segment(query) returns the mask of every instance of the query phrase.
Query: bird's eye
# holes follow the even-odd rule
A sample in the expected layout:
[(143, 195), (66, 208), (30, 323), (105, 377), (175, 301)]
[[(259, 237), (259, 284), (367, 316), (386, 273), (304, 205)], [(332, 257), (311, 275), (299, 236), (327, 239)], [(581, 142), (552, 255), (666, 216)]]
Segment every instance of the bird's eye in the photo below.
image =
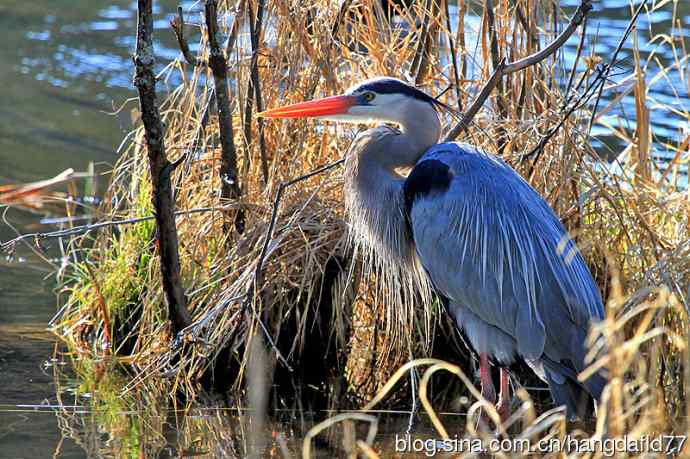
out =
[(371, 92), (367, 92), (363, 94), (362, 95), (362, 96), (366, 102), (370, 102), (375, 98), (375, 94)]

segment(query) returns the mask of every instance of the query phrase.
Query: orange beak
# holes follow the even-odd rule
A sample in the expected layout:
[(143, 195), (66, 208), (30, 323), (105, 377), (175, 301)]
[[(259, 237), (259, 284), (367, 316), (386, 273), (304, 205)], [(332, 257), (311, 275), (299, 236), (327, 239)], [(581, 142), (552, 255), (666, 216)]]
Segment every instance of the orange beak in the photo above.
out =
[(283, 107), (276, 108), (257, 113), (256, 116), (267, 118), (292, 118), (315, 117), (343, 114), (347, 113), (348, 109), (357, 103), (357, 96), (344, 95), (340, 95), (290, 105)]

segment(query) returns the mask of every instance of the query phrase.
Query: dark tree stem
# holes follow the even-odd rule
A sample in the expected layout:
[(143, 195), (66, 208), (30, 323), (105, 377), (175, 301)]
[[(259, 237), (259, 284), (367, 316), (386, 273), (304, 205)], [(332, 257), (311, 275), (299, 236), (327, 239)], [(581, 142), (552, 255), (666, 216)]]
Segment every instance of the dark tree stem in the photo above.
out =
[[(207, 0), (205, 4), (205, 19), (208, 32), (209, 52), (209, 63), (213, 76), (221, 145), (221, 164), (220, 168), (221, 188), (221, 199), (225, 201), (239, 198), (241, 194), (241, 189), (237, 173), (237, 161), (233, 135), (232, 113), (227, 78), (227, 67), (224, 52), (220, 45), (218, 35), (217, 0)], [(244, 229), (244, 214), (239, 210), (235, 216), (234, 227), (240, 234)]]
[(493, 9), (493, 0), (485, 0), (484, 9), (485, 7), (485, 13), (487, 16), (487, 20), (489, 32), (490, 42), (490, 51), (492, 60), (493, 68), (496, 68), (501, 59), (498, 46), (498, 38), (495, 25), (495, 17)]
[(430, 52), (429, 48), (430, 44), (430, 24), (431, 18), (435, 13), (435, 4), (434, 0), (427, 0), (425, 6), (422, 28), (414, 58), (410, 68), (410, 73), (415, 76), (415, 84), (420, 86), (425, 76), (429, 63), (430, 55), (429, 57)]
[[(490, 52), (494, 71), (498, 67), (501, 60), (499, 49), (499, 42), (495, 22), (495, 15), (493, 9), (493, 0), (485, 0), (485, 12), (487, 16), (487, 20), (489, 32), (490, 44)], [(497, 80), (497, 88), (496, 102), (501, 120), (504, 121), (508, 119), (508, 114), (505, 102), (503, 97), (504, 93), (504, 83), (502, 77)], [(497, 127), (497, 144), (499, 155), (503, 155), (503, 149), (506, 142), (506, 134), (502, 124), (499, 123)]]
[(152, 197), (158, 232), (158, 237), (162, 283), (174, 334), (189, 325), (192, 321), (186, 306), (187, 301), (181, 281), (177, 231), (175, 221), (175, 208), (170, 175), (172, 171), (171, 163), (167, 160), (164, 142), (164, 129), (158, 108), (155, 89), (156, 81), (154, 66), (152, 0), (138, 0), (138, 13), (136, 53), (134, 57), (135, 71), (134, 84), (138, 91), (152, 185)]
[(444, 14), (446, 22), (446, 29), (453, 71), (454, 83), (457, 103), (459, 111), (462, 111), (462, 98), (460, 90), (460, 74), (459, 74), (457, 58), (454, 41), (453, 39), (450, 18), (449, 6), (448, 4), (449, 0), (443, 0), (444, 10)]
[[(249, 23), (252, 51), (250, 74), (250, 78), (247, 90), (247, 94), (244, 125), (244, 130), (248, 149), (251, 137), (252, 103), (252, 97), (254, 97), (257, 112), (263, 111), (263, 100), (261, 90), (258, 66), (258, 54), (260, 46), (260, 38), (262, 31), (263, 15), (265, 7), (264, 0), (258, 0), (256, 14), (253, 16), (251, 5), (249, 7)], [(258, 117), (257, 122), (263, 183), (267, 185), (269, 176), (264, 131), (264, 120)]]

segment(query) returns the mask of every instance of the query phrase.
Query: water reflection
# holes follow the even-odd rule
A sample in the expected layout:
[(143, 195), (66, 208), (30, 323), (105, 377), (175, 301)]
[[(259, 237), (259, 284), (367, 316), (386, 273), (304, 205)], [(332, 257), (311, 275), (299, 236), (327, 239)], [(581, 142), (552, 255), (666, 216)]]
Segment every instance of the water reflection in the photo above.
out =
[[(675, 2), (659, 9), (655, 9), (656, 2), (650, 2), (650, 7), (639, 16), (636, 28), (643, 68), (646, 73), (648, 93), (657, 104), (650, 104), (652, 128), (655, 152), (658, 157), (674, 156), (667, 152), (663, 142), (679, 143), (687, 133), (690, 121), (690, 80), (684, 82), (682, 69), (676, 68), (669, 72), (665, 70), (676, 62), (677, 57), (672, 46), (664, 40), (673, 34), (677, 38), (674, 44), (678, 50), (687, 49), (690, 44), (690, 30), (681, 26), (690, 20), (690, 2)], [(632, 13), (639, 3), (626, 0), (604, 0), (596, 3), (587, 27), (587, 43), (595, 43), (594, 52), (605, 58), (613, 53)], [(631, 130), (635, 129), (635, 100), (632, 94), (623, 99), (603, 120), (612, 126)], [(633, 73), (631, 48), (635, 38), (633, 33), (619, 55), (621, 60), (619, 80)], [(571, 66), (576, 44), (571, 40), (568, 45), (564, 61)], [(619, 153), (624, 145), (608, 137), (607, 145)], [(566, 0), (561, 2), (570, 12), (579, 4), (579, 0)], [(598, 136), (611, 136), (607, 129), (599, 126), (593, 133)], [(688, 61), (679, 63), (687, 71)], [(676, 12), (676, 24), (672, 22), (674, 8)], [(611, 100), (616, 93), (608, 95), (604, 100)], [(683, 117), (675, 111), (685, 112)], [(655, 42), (649, 42), (656, 37)]]
[[(261, 413), (237, 400), (230, 400), (203, 393), (194, 402), (188, 403), (171, 401), (169, 394), (171, 382), (143, 383), (121, 396), (127, 375), (103, 362), (103, 371), (90, 369), (82, 378), (74, 379), (56, 372), (56, 386), (59, 394), (58, 405), (37, 407), (38, 412), (55, 412), (62, 436), (82, 448), (89, 457), (215, 457), (222, 458), (271, 457), (300, 458), (304, 439), (313, 426), (336, 413), (327, 410), (313, 411), (295, 408), (274, 410), (269, 414)], [(313, 457), (322, 458), (342, 457), (357, 450), (356, 440), (365, 438), (369, 425), (347, 422), (331, 426), (309, 440)], [(391, 443), (397, 434), (403, 435), (408, 428), (409, 414), (399, 413), (379, 413), (380, 419), (376, 447), (391, 452), (395, 446)], [(412, 438), (434, 438), (433, 430), (426, 420), (416, 420)], [(449, 422), (448, 416), (443, 416), (443, 420), (460, 432), (464, 417), (457, 417)], [(83, 362), (76, 365), (78, 371)]]

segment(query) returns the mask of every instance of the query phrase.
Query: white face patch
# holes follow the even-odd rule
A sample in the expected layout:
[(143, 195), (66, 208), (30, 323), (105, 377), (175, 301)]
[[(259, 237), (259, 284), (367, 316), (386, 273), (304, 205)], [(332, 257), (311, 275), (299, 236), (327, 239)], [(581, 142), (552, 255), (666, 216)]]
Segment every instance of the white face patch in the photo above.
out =
[(374, 106), (383, 108), (384, 107), (394, 108), (396, 104), (400, 104), (405, 101), (405, 97), (398, 94), (379, 94), (373, 93), (377, 96), (369, 103)]
[[(383, 121), (397, 122), (398, 117), (395, 115), (404, 109), (407, 101), (405, 97), (398, 94), (380, 94), (372, 93), (376, 95), (367, 105), (355, 105), (350, 108), (347, 113), (343, 114), (319, 116), (318, 119), (332, 121), (351, 123), (361, 123)], [(371, 91), (365, 91), (347, 92), (344, 94), (357, 96)]]
[(351, 107), (346, 114), (341, 114), (320, 116), (315, 118), (320, 120), (340, 122), (357, 124), (372, 121), (377, 121), (376, 117), (367, 113), (359, 113), (354, 109), (357, 107)]

